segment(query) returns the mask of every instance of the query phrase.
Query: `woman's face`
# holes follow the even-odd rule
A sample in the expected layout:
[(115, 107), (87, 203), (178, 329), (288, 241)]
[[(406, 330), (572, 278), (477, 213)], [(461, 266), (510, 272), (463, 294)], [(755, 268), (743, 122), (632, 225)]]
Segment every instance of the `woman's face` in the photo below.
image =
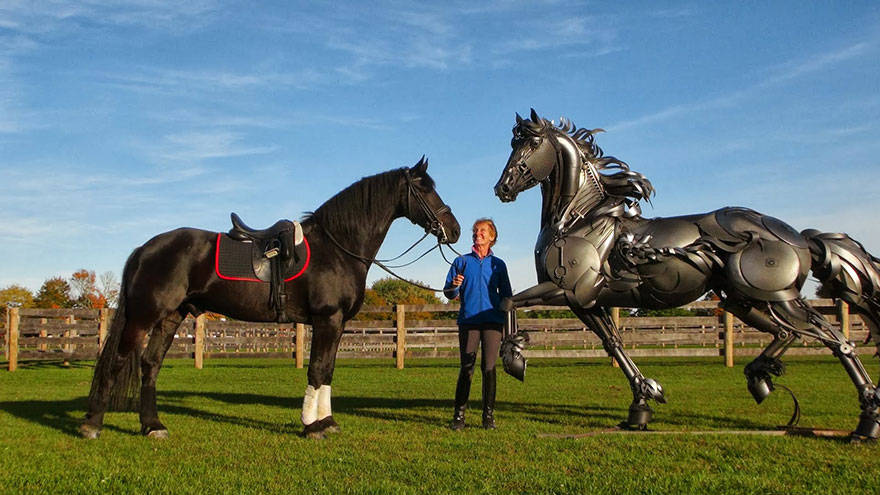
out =
[(473, 242), (475, 246), (482, 247), (490, 247), (495, 238), (489, 225), (484, 223), (481, 223), (474, 226), (473, 233)]

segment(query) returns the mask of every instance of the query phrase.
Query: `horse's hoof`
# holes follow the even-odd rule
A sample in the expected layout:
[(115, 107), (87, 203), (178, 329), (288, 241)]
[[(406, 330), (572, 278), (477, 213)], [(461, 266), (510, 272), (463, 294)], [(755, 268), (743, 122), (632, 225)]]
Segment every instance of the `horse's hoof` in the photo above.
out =
[(317, 421), (305, 426), (302, 433), (303, 437), (315, 440), (319, 440), (325, 438), (325, 431), (321, 424), (321, 421)]
[(324, 418), (318, 421), (320, 427), (325, 434), (332, 433), (336, 433), (340, 431), (340, 428), (331, 415)]
[(93, 425), (87, 424), (82, 424), (79, 428), (79, 432), (82, 438), (93, 440), (99, 438), (101, 430), (101, 428)]
[(162, 429), (158, 430), (152, 430), (145, 435), (149, 438), (158, 439), (165, 439), (169, 438), (169, 433), (167, 429)]
[(316, 431), (306, 432), (304, 431), (303, 435), (305, 436), (303, 437), (313, 440), (322, 440), (326, 437), (323, 431)]
[(142, 426), (141, 434), (149, 438), (158, 439), (165, 439), (169, 438), (169, 434), (167, 429), (164, 426), (160, 425), (156, 427)]

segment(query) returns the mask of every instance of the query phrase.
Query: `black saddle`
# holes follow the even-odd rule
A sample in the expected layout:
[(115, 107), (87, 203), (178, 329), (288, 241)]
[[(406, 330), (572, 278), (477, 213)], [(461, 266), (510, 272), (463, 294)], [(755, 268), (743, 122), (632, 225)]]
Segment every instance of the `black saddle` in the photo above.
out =
[(267, 229), (253, 229), (247, 226), (236, 213), (231, 213), (232, 228), (224, 239), (218, 240), (218, 272), (229, 275), (238, 280), (256, 280), (271, 283), (269, 304), (275, 309), (278, 321), (286, 320), (284, 313), (286, 296), (284, 292), (284, 282), (303, 268), (307, 257), (307, 247), (303, 244), (304, 239), (301, 226), (297, 223), (286, 219), (280, 220)]

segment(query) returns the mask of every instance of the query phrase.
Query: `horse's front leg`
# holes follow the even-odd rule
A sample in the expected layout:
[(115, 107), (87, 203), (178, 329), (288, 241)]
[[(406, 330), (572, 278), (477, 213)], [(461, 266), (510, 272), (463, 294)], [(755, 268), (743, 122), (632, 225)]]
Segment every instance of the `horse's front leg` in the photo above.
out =
[(326, 317), (313, 317), (313, 331), (308, 372), (308, 384), (304, 396), (301, 420), (304, 426), (303, 435), (309, 438), (323, 438), (326, 433), (336, 432), (340, 429), (332, 416), (331, 403), (331, 385), (338, 346), (342, 335), (344, 326), (341, 313)]
[(517, 331), (515, 313), (516, 308), (521, 307), (541, 304), (544, 305), (551, 305), (568, 306), (567, 301), (565, 297), (564, 290), (552, 282), (544, 282), (516, 294), (511, 297), (502, 299), (498, 309), (507, 313), (507, 321), (505, 331), (505, 335), (514, 335)]
[(604, 348), (608, 355), (615, 359), (630, 383), (634, 401), (630, 404), (628, 418), (619, 425), (624, 428), (636, 430), (645, 430), (652, 417), (653, 412), (647, 400), (654, 400), (660, 403), (666, 402), (663, 390), (659, 383), (653, 379), (646, 378), (631, 359), (624, 351), (619, 332), (607, 311), (604, 307), (596, 307), (589, 309), (582, 308), (572, 305), (571, 309), (602, 341)]

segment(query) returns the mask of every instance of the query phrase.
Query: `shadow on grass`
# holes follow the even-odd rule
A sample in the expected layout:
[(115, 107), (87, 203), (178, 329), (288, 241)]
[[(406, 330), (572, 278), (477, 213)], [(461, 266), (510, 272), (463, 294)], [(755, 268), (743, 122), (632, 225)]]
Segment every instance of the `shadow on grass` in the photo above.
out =
[[(74, 436), (79, 436), (78, 429), (84, 417), (86, 402), (86, 397), (60, 401), (48, 401), (33, 400), (0, 402), (0, 410), (27, 421), (60, 431), (62, 433)], [(135, 435), (139, 433), (119, 428), (107, 424), (106, 428), (123, 433)]]
[[(303, 426), (295, 419), (291, 422), (281, 423), (264, 420), (252, 415), (218, 413), (216, 407), (211, 410), (194, 407), (186, 403), (193, 399), (210, 401), (231, 406), (255, 405), (289, 410), (292, 418), (299, 418), (300, 400), (289, 397), (244, 393), (170, 391), (158, 394), (160, 414), (181, 415), (218, 423), (286, 434), (299, 434)], [(451, 415), (452, 401), (445, 399), (408, 399), (373, 397), (339, 396), (333, 399), (334, 410), (345, 414), (369, 419), (428, 425), (444, 426)], [(510, 418), (514, 416), (543, 425), (572, 428), (581, 432), (591, 429), (612, 427), (625, 418), (627, 413), (626, 407), (611, 407), (596, 405), (557, 404), (533, 402), (500, 402), (495, 405), (498, 416)], [(0, 402), (0, 409), (18, 418), (57, 430), (65, 435), (78, 436), (78, 428), (84, 416), (86, 397), (61, 401), (40, 401), (36, 400)], [(657, 430), (693, 430), (697, 425), (700, 430), (773, 430), (775, 426), (753, 421), (748, 418), (734, 418), (709, 413), (665, 414), (660, 410), (655, 417)], [(135, 436), (140, 432), (114, 426), (112, 422), (105, 425), (105, 429)], [(470, 410), (479, 418), (480, 406), (478, 401), (472, 401)]]

